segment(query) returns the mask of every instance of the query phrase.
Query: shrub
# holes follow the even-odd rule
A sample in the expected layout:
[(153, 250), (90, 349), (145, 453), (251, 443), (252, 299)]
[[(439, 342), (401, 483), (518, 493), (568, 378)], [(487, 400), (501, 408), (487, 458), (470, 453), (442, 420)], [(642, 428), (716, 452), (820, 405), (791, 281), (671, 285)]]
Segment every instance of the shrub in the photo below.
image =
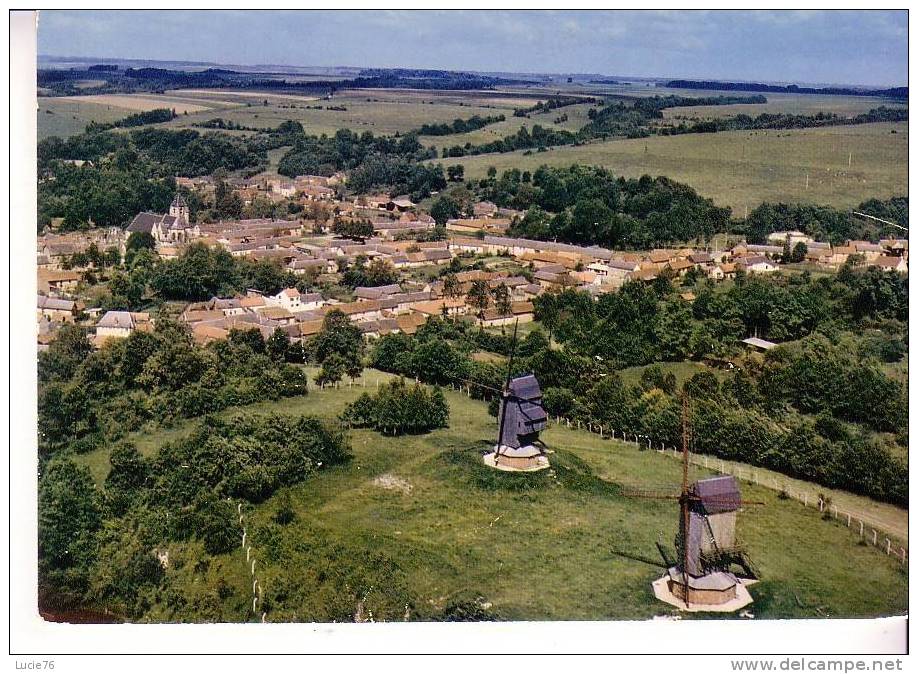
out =
[(441, 390), (436, 386), (432, 391), (418, 384), (408, 388), (403, 379), (397, 379), (382, 387), (378, 393), (373, 396), (365, 393), (356, 401), (347, 407), (342, 415), (342, 419), (355, 426), (372, 428), (389, 435), (399, 435), (409, 433), (420, 433), (448, 426), (449, 416), (449, 408)]

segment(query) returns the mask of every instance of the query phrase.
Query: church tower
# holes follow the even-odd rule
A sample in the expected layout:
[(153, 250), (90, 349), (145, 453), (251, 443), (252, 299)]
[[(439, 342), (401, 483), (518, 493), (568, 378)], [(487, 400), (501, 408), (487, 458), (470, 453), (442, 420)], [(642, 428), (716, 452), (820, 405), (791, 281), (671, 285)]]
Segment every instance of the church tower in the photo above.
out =
[(176, 193), (175, 197), (169, 209), (169, 215), (175, 217), (177, 221), (182, 221), (187, 224), (190, 223), (190, 216), (187, 204), (183, 197), (180, 193)]

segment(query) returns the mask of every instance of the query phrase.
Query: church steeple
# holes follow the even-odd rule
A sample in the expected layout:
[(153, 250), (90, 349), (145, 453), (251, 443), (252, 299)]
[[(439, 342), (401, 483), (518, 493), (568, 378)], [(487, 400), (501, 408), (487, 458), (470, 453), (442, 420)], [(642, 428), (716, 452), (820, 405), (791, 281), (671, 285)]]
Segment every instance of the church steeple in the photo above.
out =
[(187, 204), (183, 197), (180, 193), (176, 193), (169, 210), (169, 214), (178, 220), (182, 220), (186, 223), (190, 222), (190, 216)]

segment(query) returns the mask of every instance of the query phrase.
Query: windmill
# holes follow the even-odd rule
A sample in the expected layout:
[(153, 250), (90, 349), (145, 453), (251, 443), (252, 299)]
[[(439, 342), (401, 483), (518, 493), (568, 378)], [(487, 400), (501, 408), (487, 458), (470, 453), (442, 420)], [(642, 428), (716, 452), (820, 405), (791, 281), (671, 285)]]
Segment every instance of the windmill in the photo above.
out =
[(538, 433), (547, 427), (547, 415), (542, 405), (542, 393), (536, 377), (532, 374), (512, 378), (513, 364), (517, 340), (517, 322), (514, 326), (512, 345), (505, 383), (500, 393), (498, 438), (493, 451), (484, 455), (483, 460), (488, 466), (507, 471), (538, 471), (549, 467), (548, 458), (538, 439)]
[[(678, 500), (679, 504), (679, 526), (676, 538), (677, 561), (669, 560), (663, 548), (659, 546), (667, 571), (665, 575), (653, 583), (654, 591), (659, 599), (685, 609), (733, 611), (753, 601), (743, 584), (758, 578), (758, 572), (743, 548), (735, 542), (736, 513), (743, 505), (762, 505), (762, 502), (742, 501), (736, 477), (728, 475), (702, 479), (690, 484), (688, 476), (690, 433), (690, 414), (688, 397), (684, 395), (682, 403), (682, 443), (683, 457), (681, 489), (679, 493), (633, 489), (625, 490), (625, 495), (643, 498)], [(743, 570), (743, 579), (738, 578), (731, 570), (737, 565)], [(624, 555), (642, 561), (648, 560), (634, 555)]]

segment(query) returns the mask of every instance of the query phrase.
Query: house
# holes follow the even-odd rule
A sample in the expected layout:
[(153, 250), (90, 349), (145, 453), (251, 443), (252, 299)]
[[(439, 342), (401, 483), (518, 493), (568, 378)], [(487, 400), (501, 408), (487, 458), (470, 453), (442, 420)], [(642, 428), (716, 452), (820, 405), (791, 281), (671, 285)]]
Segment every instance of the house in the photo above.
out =
[(475, 233), (480, 231), (484, 231), (498, 233), (505, 233), (509, 228), (511, 223), (510, 219), (504, 218), (489, 217), (485, 218), (475, 217), (477, 218), (460, 218), (447, 220), (446, 227), (447, 230), (461, 233)]
[(831, 249), (831, 253), (826, 256), (827, 263), (832, 266), (840, 266), (847, 262), (849, 256), (856, 254), (856, 249), (852, 246), (836, 246)]
[(695, 268), (695, 265), (690, 261), (686, 259), (671, 259), (665, 266), (672, 271), (676, 276), (683, 277), (691, 270)]
[(355, 296), (359, 300), (378, 300), (384, 297), (403, 292), (401, 286), (397, 284), (390, 284), (390, 285), (371, 287), (355, 287)]
[(884, 247), (880, 245), (865, 241), (851, 241), (848, 245), (854, 247), (857, 253), (863, 255), (866, 261), (871, 262), (875, 260), (886, 253)]
[(628, 274), (639, 270), (640, 266), (637, 262), (620, 259), (614, 259), (601, 262), (595, 262), (588, 265), (587, 269), (595, 273), (600, 280), (600, 284), (607, 284), (615, 288), (621, 287), (627, 279)]
[(192, 326), (191, 330), (194, 341), (198, 344), (203, 346), (215, 341), (223, 340), (227, 338), (229, 333), (227, 329), (218, 326), (205, 323), (199, 323)]
[(107, 311), (96, 325), (96, 337), (101, 340), (112, 338), (126, 338), (136, 330), (148, 332), (152, 330), (152, 323), (149, 313), (144, 313), (121, 311)]
[(54, 292), (67, 292), (75, 289), (81, 279), (80, 273), (72, 270), (46, 270), (42, 269), (38, 271), (37, 278), (39, 292), (45, 293)]
[(689, 255), (688, 260), (698, 269), (702, 269), (706, 270), (711, 268), (715, 264), (714, 257), (709, 253), (701, 252)]
[(82, 307), (82, 305), (75, 301), (55, 298), (39, 294), (37, 296), (37, 312), (39, 321), (54, 322), (74, 322)]
[(375, 300), (366, 300), (349, 303), (345, 303), (333, 305), (327, 305), (321, 309), (327, 312), (334, 311), (340, 311), (350, 318), (351, 321), (358, 322), (368, 320), (378, 320), (383, 317), (381, 311), (382, 308), (380, 302)]
[(789, 231), (776, 231), (768, 235), (767, 240), (771, 244), (783, 247), (786, 242), (792, 249), (798, 243), (803, 243), (808, 246), (814, 242), (812, 238), (797, 230)]
[(296, 320), (295, 316), (287, 309), (282, 306), (267, 306), (257, 310), (258, 315), (263, 319), (269, 321), (282, 325), (293, 324)]
[(397, 211), (403, 213), (410, 210), (412, 210), (417, 206), (411, 200), (404, 196), (400, 197), (394, 198), (386, 204), (386, 210)]
[(296, 186), (293, 182), (287, 181), (275, 181), (271, 183), (272, 193), (277, 194), (285, 198), (293, 197), (296, 193)]
[(466, 314), (468, 307), (462, 298), (443, 298), (443, 299), (414, 303), (411, 308), (413, 312), (420, 314), (426, 317), (434, 317), (443, 315), (445, 313), (448, 315), (457, 315)]
[(281, 307), (289, 311), (296, 311), (301, 310), (301, 294), (297, 288), (286, 288), (271, 298), (275, 302)]
[(714, 266), (708, 271), (708, 278), (717, 281), (735, 278), (736, 272), (736, 263), (722, 263)]
[(484, 327), (494, 327), (511, 324), (532, 322), (534, 319), (534, 307), (532, 301), (511, 302), (511, 310), (509, 314), (502, 314), (494, 307), (487, 309), (484, 313), (484, 318), (479, 320), (479, 324)]
[(904, 274), (908, 272), (908, 264), (904, 257), (890, 256), (880, 256), (874, 260), (871, 264), (880, 268), (885, 271), (893, 271)]
[(738, 265), (744, 268), (747, 273), (772, 273), (780, 269), (777, 265), (764, 256), (749, 256), (737, 261)]

